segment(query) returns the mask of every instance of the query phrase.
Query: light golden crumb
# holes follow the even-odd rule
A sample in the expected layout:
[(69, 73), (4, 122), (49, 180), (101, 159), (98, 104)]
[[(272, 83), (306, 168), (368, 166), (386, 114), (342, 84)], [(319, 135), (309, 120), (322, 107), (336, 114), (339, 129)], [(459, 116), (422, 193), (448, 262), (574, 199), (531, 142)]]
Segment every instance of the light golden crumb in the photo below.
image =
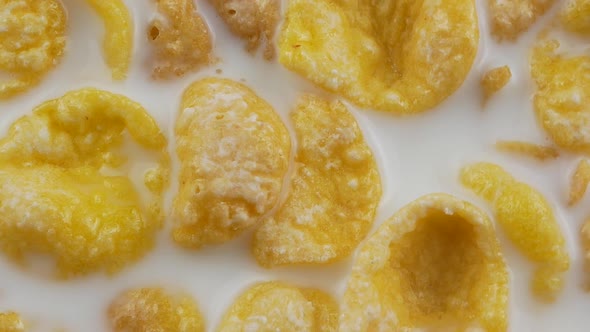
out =
[(25, 325), (19, 315), (13, 312), (9, 312), (7, 313), (0, 313), (0, 331), (5, 332), (25, 332)]
[(571, 179), (571, 183), (569, 195), (568, 205), (572, 206), (578, 203), (582, 199), (586, 192), (588, 185), (590, 182), (590, 162), (586, 159), (582, 159), (578, 164)]
[(569, 31), (583, 35), (590, 36), (590, 0), (569, 0), (560, 14), (560, 19), (564, 27)]
[[(12, 124), (7, 135), (0, 140), (0, 249), (16, 261), (26, 266), (31, 255), (43, 254), (55, 261), (55, 276), (62, 277), (81, 275), (96, 271), (115, 272), (142, 257), (154, 245), (154, 237), (162, 222), (160, 212), (161, 192), (167, 181), (169, 159), (166, 150), (167, 142), (153, 118), (138, 104), (123, 96), (95, 89), (84, 89), (70, 92), (59, 98), (45, 102), (34, 109), (32, 114), (22, 117)], [(155, 152), (160, 155), (152, 172), (161, 173), (159, 184), (151, 185), (148, 178), (145, 186), (154, 190), (148, 203), (141, 200), (125, 170), (127, 153), (121, 150), (126, 136), (144, 149)], [(103, 166), (120, 175), (107, 176), (100, 173)]]
[(0, 71), (5, 72), (9, 78), (0, 80), (0, 99), (9, 98), (25, 91), (38, 84), (48, 72), (58, 65), (63, 56), (66, 42), (65, 34), (67, 17), (61, 2), (57, 0), (0, 0)]
[(398, 211), (369, 237), (356, 256), (341, 308), (340, 332), (399, 331), (421, 330), (428, 331), (470, 331), (479, 328), (489, 332), (505, 332), (507, 328), (509, 281), (508, 273), (492, 223), (486, 214), (471, 204), (446, 194), (431, 194), (415, 200)]
[(93, 8), (103, 21), (105, 32), (103, 40), (103, 51), (107, 65), (111, 68), (112, 74), (112, 78), (116, 80), (123, 80), (127, 77), (127, 73), (129, 69), (133, 52), (133, 43), (134, 27), (132, 18), (123, 0), (86, 0), (89, 5)]
[(495, 210), (496, 219), (512, 243), (531, 261), (536, 263), (537, 267), (531, 283), (532, 292), (539, 298), (546, 301), (554, 301), (564, 285), (564, 273), (570, 268), (570, 259), (567, 250), (564, 237), (550, 205), (546, 199), (538, 191), (526, 184), (516, 180), (500, 166), (490, 163), (478, 163), (467, 166), (461, 170), (460, 178), (463, 185), (489, 202)]
[(277, 204), (289, 163), (291, 145), (289, 133), (281, 119), (271, 106), (243, 84), (228, 79), (206, 78), (195, 82), (185, 90), (175, 127), (176, 149), (180, 161), (179, 190), (173, 202), (173, 214), (174, 222), (173, 237), (176, 242), (184, 247), (197, 248), (207, 244), (222, 243), (235, 237), (248, 228), (256, 224)]
[(114, 332), (205, 332), (205, 324), (204, 319), (196, 303), (189, 295), (183, 294), (171, 294), (160, 288), (141, 288), (127, 291), (117, 296), (110, 305), (108, 309), (108, 318), (112, 327)]
[(528, 30), (536, 21), (540, 17), (546, 13), (556, 0), (488, 0), (489, 12), (491, 24), (492, 35), (498, 40), (504, 40), (515, 41), (519, 35)]
[(381, 195), (381, 180), (373, 154), (366, 142), (356, 121), (343, 104), (338, 101), (330, 102), (310, 95), (302, 97), (291, 115), (299, 143), (299, 147), (295, 160), (297, 169), (292, 179), (290, 192), (285, 202), (275, 215), (265, 220), (256, 232), (252, 246), (254, 254), (259, 264), (266, 267), (296, 264), (325, 264), (347, 257), (353, 252), (372, 226)]
[(517, 155), (531, 157), (540, 161), (544, 161), (552, 159), (559, 157), (559, 153), (557, 149), (553, 147), (540, 145), (534, 143), (518, 141), (499, 141), (494, 145), (498, 151), (505, 152)]
[(280, 17), (280, 0), (210, 0), (213, 4), (218, 13), (228, 26), (232, 33), (247, 41), (246, 48), (248, 52), (255, 52), (261, 44), (265, 45), (264, 52), (265, 59), (270, 60), (275, 56), (274, 36)]
[(541, 40), (535, 45), (530, 58), (531, 75), (535, 82), (537, 87), (534, 97), (534, 107), (536, 116), (540, 124), (555, 143), (558, 146), (573, 152), (584, 153), (590, 153), (590, 56), (585, 55), (579, 56), (570, 56), (557, 53), (560, 43), (555, 40)]
[(588, 218), (583, 225), (580, 231), (580, 235), (583, 252), (584, 266), (585, 273), (586, 275), (584, 279), (584, 286), (586, 290), (590, 292), (590, 218)]
[(252, 286), (238, 297), (224, 315), (216, 332), (251, 331), (298, 331), (321, 332), (337, 332), (338, 303), (328, 294), (316, 289), (295, 287), (281, 282), (266, 282)]
[(147, 29), (147, 39), (153, 45), (152, 77), (156, 79), (165, 79), (177, 76), (182, 76), (189, 72), (194, 71), (213, 62), (212, 50), (213, 46), (211, 36), (206, 23), (198, 12), (196, 6), (192, 0), (154, 0), (157, 6), (157, 10), (160, 15), (151, 21)]
[(394, 0), (374, 1), (370, 0), (348, 1), (314, 0), (290, 0), (279, 40), (279, 61), (288, 68), (329, 91), (341, 94), (359, 106), (406, 115), (425, 111), (436, 106), (456, 91), (462, 84), (470, 70), (477, 52), (479, 40), (478, 22), (474, 0), (419, 1), (415, 0)]
[(487, 103), (487, 102), (493, 95), (499, 91), (508, 83), (512, 76), (511, 69), (507, 66), (502, 66), (490, 70), (485, 73), (482, 78), (480, 83), (482, 88), (483, 94), (483, 104)]

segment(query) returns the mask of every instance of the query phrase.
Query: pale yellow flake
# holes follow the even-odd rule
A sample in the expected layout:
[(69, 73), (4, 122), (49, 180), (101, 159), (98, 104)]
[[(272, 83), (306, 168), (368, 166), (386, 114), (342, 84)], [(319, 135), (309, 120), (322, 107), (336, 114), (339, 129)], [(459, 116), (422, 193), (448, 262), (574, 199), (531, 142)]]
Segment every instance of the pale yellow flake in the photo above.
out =
[(504, 40), (515, 41), (521, 34), (529, 29), (536, 21), (540, 17), (546, 13), (556, 0), (487, 0), (491, 25), (492, 35), (498, 40)]
[(494, 68), (485, 73), (482, 77), (480, 82), (483, 94), (483, 104), (487, 103), (490, 98), (499, 91), (508, 83), (512, 76), (511, 69), (507, 66), (500, 67)]
[(568, 0), (560, 14), (560, 19), (564, 27), (568, 30), (572, 32), (587, 36), (590, 36), (590, 0)]
[(460, 178), (463, 185), (473, 191), (491, 204), (495, 211), (496, 219), (512, 243), (531, 261), (536, 263), (537, 267), (531, 283), (531, 289), (537, 297), (546, 301), (553, 301), (564, 286), (564, 273), (570, 268), (570, 260), (565, 243), (565, 239), (549, 203), (538, 191), (526, 184), (516, 180), (500, 166), (490, 163), (477, 163), (467, 166), (461, 170)]
[(368, 232), (372, 226), (381, 195), (381, 181), (373, 154), (365, 141), (361, 131), (352, 115), (340, 101), (329, 102), (318, 97), (309, 95), (301, 98), (291, 116), (299, 143), (297, 155), (295, 159), (296, 170), (287, 199), (275, 215), (265, 220), (255, 233), (253, 244), (253, 252), (259, 264), (268, 267), (279, 265), (304, 264), (324, 264), (349, 256)]
[(507, 331), (509, 279), (507, 270), (493, 226), (486, 214), (471, 204), (446, 194), (431, 194), (422, 197), (405, 206), (384, 222), (374, 234), (369, 237), (356, 256), (341, 308), (339, 332), (400, 331), (420, 330), (431, 331), (469, 331), (478, 327), (489, 332)]
[(531, 157), (540, 161), (544, 161), (552, 159), (559, 157), (559, 153), (557, 149), (551, 146), (545, 146), (534, 143), (519, 141), (497, 141), (495, 146), (498, 151), (505, 152), (513, 154), (522, 156)]
[(582, 199), (586, 192), (588, 185), (590, 182), (590, 162), (586, 159), (582, 159), (578, 164), (572, 176), (570, 189), (568, 203), (569, 206), (572, 206), (576, 204)]
[(0, 313), (0, 331), (5, 332), (25, 332), (25, 325), (20, 316), (16, 313), (12, 312), (6, 313)]

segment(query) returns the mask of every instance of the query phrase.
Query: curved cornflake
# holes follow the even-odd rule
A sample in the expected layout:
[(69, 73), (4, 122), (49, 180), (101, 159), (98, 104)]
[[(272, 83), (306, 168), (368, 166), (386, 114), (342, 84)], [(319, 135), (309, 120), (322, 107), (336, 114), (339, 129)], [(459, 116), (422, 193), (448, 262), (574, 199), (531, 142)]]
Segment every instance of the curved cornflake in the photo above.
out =
[(144, 332), (148, 331), (159, 332), (205, 332), (205, 321), (196, 303), (191, 296), (180, 293), (173, 294), (162, 289), (163, 288), (142, 288), (129, 290), (122, 293), (113, 300), (108, 309), (108, 318), (114, 332)]
[(586, 153), (590, 152), (590, 56), (568, 56), (556, 53), (561, 44), (555, 40), (542, 40), (534, 47), (530, 60), (531, 74), (537, 86), (537, 90), (534, 96), (534, 108), (537, 119), (547, 133), (559, 147), (575, 152), (581, 152)]
[(178, 244), (186, 247), (197, 248), (207, 244), (221, 243), (230, 240), (249, 227), (255, 224), (276, 205), (288, 167), (290, 152), (290, 136), (282, 121), (271, 106), (244, 85), (227, 79), (207, 78), (198, 81), (189, 86), (184, 93), (175, 129), (177, 152), (180, 161), (179, 190), (174, 200), (173, 209), (174, 226), (173, 237)]
[(564, 8), (560, 14), (560, 19), (564, 27), (569, 31), (583, 35), (590, 36), (590, 0), (568, 0)]
[(265, 45), (264, 52), (264, 56), (267, 60), (271, 60), (275, 55), (274, 35), (280, 18), (280, 0), (209, 0), (213, 4), (219, 15), (225, 22), (231, 31), (239, 37), (247, 41), (246, 48), (247, 52), (255, 52), (261, 44)]
[(86, 0), (87, 2), (101, 18), (103, 22), (105, 31), (103, 39), (103, 53), (107, 64), (110, 68), (112, 72), (112, 78), (116, 80), (122, 80), (126, 79), (130, 65), (133, 52), (133, 41), (134, 25), (130, 14), (123, 0)]
[(529, 29), (536, 21), (540, 17), (550, 9), (555, 0), (487, 0), (491, 25), (492, 34), (498, 41), (506, 40), (515, 41), (521, 34)]
[(67, 17), (60, 0), (0, 0), (0, 70), (8, 74), (6, 79), (0, 80), (0, 99), (8, 98), (23, 92), (38, 84), (49, 71), (56, 67), (63, 57), (66, 41), (65, 34)]
[(531, 287), (535, 295), (544, 300), (553, 301), (563, 287), (563, 274), (569, 269), (570, 261), (562, 232), (556, 220), (550, 204), (538, 191), (526, 184), (516, 180), (500, 166), (490, 163), (477, 163), (466, 167), (462, 169), (460, 178), (463, 185), (473, 191), (491, 204), (495, 211), (496, 219), (503, 229), (507, 236), (523, 255), (538, 265), (531, 283)]
[(373, 154), (366, 142), (353, 116), (342, 103), (337, 101), (329, 102), (314, 96), (304, 96), (291, 115), (299, 143), (298, 150), (295, 160), (296, 168), (288, 197), (275, 215), (265, 220), (255, 233), (253, 245), (253, 252), (259, 264), (268, 267), (279, 265), (328, 263), (349, 256), (371, 228), (381, 196), (381, 180)]
[[(60, 277), (69, 277), (101, 270), (112, 273), (140, 258), (153, 246), (155, 234), (162, 224), (161, 195), (168, 177), (169, 159), (166, 149), (167, 142), (153, 118), (138, 104), (123, 96), (95, 89), (82, 89), (46, 102), (35, 108), (32, 114), (22, 117), (12, 124), (7, 135), (0, 140), (0, 249), (19, 263), (28, 266), (28, 256), (39, 254), (50, 257), (55, 263), (55, 274)], [(123, 150), (127, 134), (131, 141), (153, 155), (155, 167), (146, 172), (145, 185), (151, 192), (150, 199), (143, 202), (127, 175), (126, 156), (128, 152)], [(103, 175), (104, 168), (116, 175)]]
[(582, 199), (586, 192), (588, 185), (590, 182), (590, 162), (586, 159), (582, 159), (578, 164), (572, 176), (571, 180), (571, 184), (569, 194), (568, 205), (572, 206), (578, 203)]
[(266, 282), (252, 286), (238, 297), (224, 315), (220, 324), (217, 329), (218, 332), (249, 331), (287, 331), (310, 332), (337, 332), (338, 305), (331, 295), (319, 290), (310, 288), (302, 288), (279, 282)]
[(507, 66), (500, 67), (494, 68), (484, 73), (480, 82), (483, 94), (483, 104), (485, 105), (491, 97), (499, 91), (508, 83), (512, 76), (511, 69)]
[(193, 0), (154, 0), (158, 14), (149, 24), (147, 31), (148, 41), (153, 45), (152, 77), (156, 79), (164, 79), (176, 76), (182, 76), (189, 72), (194, 71), (213, 62), (212, 50), (213, 46), (212, 38), (206, 23), (198, 12)]
[(483, 212), (471, 204), (446, 194), (430, 194), (413, 201), (397, 212), (370, 236), (357, 255), (343, 300), (339, 332), (434, 330), (465, 331), (480, 328), (489, 332), (507, 330), (508, 291), (508, 273), (492, 223)]
[(20, 316), (16, 313), (12, 312), (6, 313), (0, 313), (0, 331), (7, 332), (25, 332), (25, 325)]
[(478, 20), (474, 0), (419, 1), (413, 0), (360, 1), (292, 0), (289, 4), (279, 41), (279, 61), (287, 67), (329, 91), (341, 94), (359, 106), (401, 114), (418, 113), (435, 107), (459, 88), (469, 72), (477, 53), (479, 38)]
[(559, 157), (559, 151), (555, 147), (549, 146), (540, 145), (535, 143), (520, 141), (506, 141), (502, 140), (495, 143), (495, 147), (498, 151), (522, 156), (530, 157), (542, 162), (545, 161), (555, 159)]

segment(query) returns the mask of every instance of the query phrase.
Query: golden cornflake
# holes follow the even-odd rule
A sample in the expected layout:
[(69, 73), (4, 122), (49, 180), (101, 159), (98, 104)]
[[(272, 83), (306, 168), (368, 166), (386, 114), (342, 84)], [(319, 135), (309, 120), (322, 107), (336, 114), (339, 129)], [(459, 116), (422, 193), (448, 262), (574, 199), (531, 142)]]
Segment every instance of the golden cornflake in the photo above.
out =
[(103, 51), (107, 65), (111, 68), (113, 80), (124, 80), (127, 76), (133, 52), (133, 22), (129, 12), (123, 0), (86, 0), (101, 18), (103, 21), (105, 32), (103, 40)]
[(280, 0), (210, 0), (215, 7), (218, 13), (234, 34), (247, 41), (246, 49), (250, 52), (254, 52), (258, 48), (261, 43), (265, 44), (264, 57), (268, 60), (272, 59), (275, 54), (274, 43), (273, 41), (276, 28), (280, 18)]
[(583, 35), (590, 36), (590, 0), (569, 0), (566, 4), (565, 8), (561, 12), (560, 18), (563, 25), (567, 30)]
[(0, 313), (0, 331), (5, 332), (25, 332), (25, 325), (18, 314), (11, 312), (7, 313)]
[(279, 41), (280, 63), (327, 90), (341, 94), (360, 106), (401, 114), (418, 113), (435, 107), (460, 87), (469, 72), (477, 52), (479, 39), (478, 22), (474, 0), (425, 1), (421, 0), (350, 1), (312, 0), (291, 0), (289, 4)]
[(256, 223), (276, 205), (288, 167), (290, 152), (290, 136), (282, 121), (269, 104), (244, 85), (227, 79), (205, 78), (190, 85), (184, 93), (175, 129), (178, 156), (180, 161), (179, 191), (174, 201), (173, 214), (175, 221), (173, 236), (177, 243), (186, 247), (197, 248), (205, 244), (221, 243), (229, 240)]
[(281, 282), (265, 282), (253, 286), (239, 296), (225, 314), (216, 331), (221, 332), (246, 331), (298, 331), (321, 332), (333, 332), (337, 331), (338, 311), (338, 303), (328, 294), (316, 289), (295, 287)]
[(502, 66), (490, 70), (485, 73), (482, 78), (480, 83), (482, 88), (483, 94), (483, 104), (487, 103), (487, 102), (493, 95), (499, 91), (508, 83), (512, 76), (511, 69), (507, 66)]
[(559, 157), (559, 153), (557, 149), (553, 147), (549, 146), (544, 146), (533, 143), (528, 142), (516, 141), (498, 141), (495, 145), (496, 149), (500, 151), (534, 158), (540, 161), (544, 161), (552, 159)]
[(578, 164), (574, 173), (571, 180), (571, 185), (569, 195), (568, 205), (572, 206), (578, 203), (583, 197), (585, 193), (590, 182), (590, 162), (586, 159), (582, 159)]
[(299, 143), (298, 153), (295, 159), (296, 170), (287, 199), (274, 216), (265, 220), (255, 234), (253, 250), (257, 260), (262, 266), (269, 266), (309, 263), (328, 263), (348, 256), (366, 235), (371, 227), (381, 195), (381, 185), (379, 173), (372, 152), (364, 140), (362, 133), (353, 117), (342, 103), (337, 101), (329, 102), (314, 96), (305, 96), (299, 102), (291, 116), (293, 120)]
[(556, 0), (488, 0), (492, 34), (497, 40), (507, 40), (514, 41), (522, 33), (526, 31), (535, 23), (537, 19), (548, 11)]
[(108, 317), (114, 332), (201, 332), (205, 331), (205, 323), (202, 315), (196, 303), (189, 295), (181, 294), (171, 294), (160, 288), (141, 288), (127, 291), (119, 295), (110, 305), (108, 311)]
[(532, 280), (531, 287), (535, 295), (547, 301), (553, 301), (563, 287), (563, 274), (569, 269), (570, 259), (565, 244), (565, 240), (550, 205), (541, 193), (526, 184), (516, 180), (500, 166), (490, 163), (477, 163), (463, 168), (461, 172), (461, 180), (464, 186), (470, 189), (490, 203), (494, 208), (497, 220), (512, 243), (530, 260), (537, 263), (537, 269)]
[(0, 71), (5, 72), (11, 78), (0, 81), (0, 99), (8, 98), (20, 93), (38, 84), (46, 74), (60, 62), (64, 52), (65, 45), (66, 15), (60, 0), (0, 0)]
[(151, 21), (147, 30), (147, 38), (154, 48), (154, 55), (152, 76), (157, 79), (164, 79), (174, 76), (182, 76), (188, 72), (193, 71), (212, 62), (212, 51), (213, 45), (209, 30), (205, 22), (198, 12), (193, 0), (155, 0), (159, 16)]
[[(153, 188), (152, 200), (146, 204), (139, 197), (132, 182), (125, 174), (125, 152), (121, 150), (126, 135), (143, 148), (155, 152), (159, 158), (153, 172), (159, 172), (167, 179), (169, 158), (166, 151), (166, 140), (153, 118), (138, 104), (123, 96), (95, 89), (82, 89), (46, 102), (37, 107), (32, 114), (21, 118), (12, 124), (6, 137), (0, 139), (0, 249), (18, 262), (26, 265), (28, 256), (38, 254), (47, 255), (55, 261), (57, 277), (68, 277), (102, 270), (114, 272), (143, 256), (153, 245), (155, 233), (161, 226), (161, 187), (145, 185)], [(100, 172), (105, 168), (120, 175), (105, 176)]]
[(534, 47), (531, 57), (531, 74), (537, 86), (537, 90), (534, 96), (534, 106), (537, 119), (547, 133), (559, 147), (575, 152), (590, 153), (590, 56), (573, 56), (567, 57), (556, 52), (560, 45), (556, 40), (542, 40)]
[(471, 204), (446, 194), (431, 194), (420, 198), (402, 208), (383, 224), (374, 234), (370, 236), (357, 255), (344, 297), (339, 332), (432, 330), (441, 331), (467, 331), (477, 327), (489, 332), (504, 332), (507, 328), (508, 294), (508, 273), (492, 223), (483, 212)]

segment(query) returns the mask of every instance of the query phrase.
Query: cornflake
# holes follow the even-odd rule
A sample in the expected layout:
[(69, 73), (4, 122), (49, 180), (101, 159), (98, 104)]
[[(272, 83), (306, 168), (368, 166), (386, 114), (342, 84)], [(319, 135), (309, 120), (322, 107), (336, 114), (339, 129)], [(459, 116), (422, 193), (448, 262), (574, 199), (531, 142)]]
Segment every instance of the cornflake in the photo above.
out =
[(25, 325), (20, 316), (16, 313), (12, 312), (6, 313), (0, 313), (0, 331), (5, 332), (25, 332)]
[(460, 177), (464, 186), (470, 189), (490, 203), (495, 211), (496, 219), (510, 240), (528, 259), (536, 263), (537, 267), (531, 283), (531, 288), (536, 296), (546, 301), (553, 301), (564, 286), (563, 274), (569, 269), (570, 259), (565, 244), (565, 240), (553, 213), (552, 208), (542, 194), (528, 185), (516, 180), (500, 166), (490, 163), (476, 163), (462, 169)]
[(352, 273), (345, 292), (340, 319), (340, 332), (434, 330), (464, 331), (480, 328), (486, 331), (507, 331), (508, 291), (508, 273), (492, 223), (483, 212), (471, 204), (446, 194), (431, 194), (422, 197), (405, 206), (384, 223), (362, 246), (353, 264)]
[(198, 248), (203, 245), (220, 243), (230, 240), (249, 227), (256, 224), (276, 205), (288, 167), (291, 146), (289, 133), (280, 118), (269, 104), (244, 85), (227, 79), (205, 78), (190, 85), (184, 93), (175, 129), (178, 156), (180, 161), (179, 190), (174, 200), (173, 215), (175, 222), (172, 238), (183, 247)]
[(544, 146), (533, 143), (528, 142), (516, 141), (498, 141), (495, 145), (496, 149), (500, 151), (509, 153), (531, 157), (536, 159), (540, 161), (544, 161), (552, 159), (559, 157), (559, 153), (557, 149), (553, 147), (549, 146)]
[(253, 286), (239, 296), (224, 315), (220, 324), (217, 329), (218, 332), (247, 331), (282, 331), (333, 332), (337, 331), (338, 311), (338, 305), (331, 295), (317, 289), (297, 287), (280, 282), (265, 282)]
[[(141, 257), (153, 246), (155, 234), (162, 224), (161, 205), (161, 194), (168, 178), (169, 158), (166, 151), (167, 142), (156, 123), (140, 105), (123, 96), (95, 89), (84, 89), (68, 93), (57, 99), (48, 101), (35, 108), (32, 114), (22, 117), (12, 124), (7, 135), (0, 140), (0, 249), (16, 261), (26, 266), (29, 255), (47, 255), (55, 261), (55, 274), (59, 277), (69, 277), (101, 270), (113, 273)], [(122, 150), (126, 136), (146, 150), (155, 154), (157, 166), (151, 170), (145, 184), (152, 191), (150, 202), (143, 202), (131, 181), (125, 174), (126, 152)], [(121, 174), (107, 176), (102, 173), (102, 169), (108, 169), (109, 174)]]
[(534, 96), (534, 107), (537, 119), (547, 133), (558, 146), (574, 152), (590, 153), (590, 56), (567, 56), (556, 53), (561, 43), (555, 40), (540, 40), (534, 48), (530, 60), (531, 64), (531, 74), (537, 86), (537, 90)]
[(265, 44), (264, 53), (265, 59), (270, 60), (275, 56), (274, 42), (273, 41), (276, 28), (280, 18), (280, 0), (210, 0), (213, 4), (218, 13), (228, 26), (232, 33), (247, 41), (246, 48), (248, 52), (253, 52), (257, 50), (261, 43)]
[(279, 61), (287, 67), (329, 91), (341, 94), (360, 106), (401, 114), (418, 113), (435, 107), (460, 87), (469, 72), (477, 52), (479, 39), (478, 22), (474, 0), (433, 1), (399, 0), (372, 1), (368, 0), (351, 1), (311, 0), (291, 0), (289, 4), (279, 41)]
[(3, 79), (0, 83), (0, 99), (8, 98), (23, 92), (38, 84), (48, 72), (58, 65), (63, 56), (66, 42), (65, 35), (67, 17), (61, 2), (57, 0), (0, 0), (0, 57), (0, 71), (5, 72), (11, 79)]
[(578, 164), (575, 170), (571, 180), (571, 184), (568, 203), (569, 206), (572, 206), (578, 203), (583, 197), (585, 193), (590, 182), (590, 162), (586, 159), (582, 159)]
[(586, 274), (586, 279), (584, 285), (587, 291), (590, 291), (590, 219), (587, 219), (580, 231), (581, 238), (582, 248), (584, 252), (584, 266)]
[(483, 94), (483, 104), (487, 103), (487, 102), (493, 95), (499, 91), (508, 83), (512, 76), (511, 69), (507, 66), (500, 67), (494, 68), (485, 73), (482, 78), (480, 83), (482, 88)]
[(514, 41), (522, 33), (528, 30), (536, 21), (540, 17), (546, 13), (556, 0), (488, 0), (489, 11), (490, 15), (492, 35), (498, 40), (507, 40)]
[(590, 36), (590, 0), (569, 0), (566, 4), (560, 15), (560, 19), (564, 27), (569, 31), (583, 35)]
[(196, 303), (189, 295), (183, 294), (172, 294), (160, 288), (141, 288), (126, 291), (116, 297), (110, 305), (108, 311), (108, 317), (114, 332), (143, 332), (147, 331), (162, 332), (201, 332), (205, 331), (205, 324), (204, 319)]
[(314, 96), (304, 96), (291, 115), (299, 143), (298, 152), (295, 159), (296, 170), (287, 199), (275, 215), (265, 220), (255, 234), (253, 245), (253, 252), (259, 264), (266, 267), (295, 264), (328, 263), (348, 256), (367, 234), (373, 223), (376, 209), (381, 198), (381, 185), (379, 173), (372, 152), (364, 140), (362, 133), (353, 117), (342, 103), (337, 101), (329, 102)]
[(127, 76), (133, 52), (133, 22), (130, 14), (123, 0), (86, 0), (87, 2), (101, 18), (103, 21), (105, 32), (103, 40), (103, 51), (107, 65), (109, 66), (112, 72), (112, 78), (116, 80), (124, 80)]
[(154, 0), (160, 15), (151, 21), (147, 30), (148, 41), (153, 45), (154, 58), (152, 62), (152, 77), (156, 79), (165, 79), (174, 76), (182, 76), (187, 73), (198, 69), (209, 64), (213, 61), (212, 51), (213, 45), (209, 29), (197, 10), (192, 0)]

